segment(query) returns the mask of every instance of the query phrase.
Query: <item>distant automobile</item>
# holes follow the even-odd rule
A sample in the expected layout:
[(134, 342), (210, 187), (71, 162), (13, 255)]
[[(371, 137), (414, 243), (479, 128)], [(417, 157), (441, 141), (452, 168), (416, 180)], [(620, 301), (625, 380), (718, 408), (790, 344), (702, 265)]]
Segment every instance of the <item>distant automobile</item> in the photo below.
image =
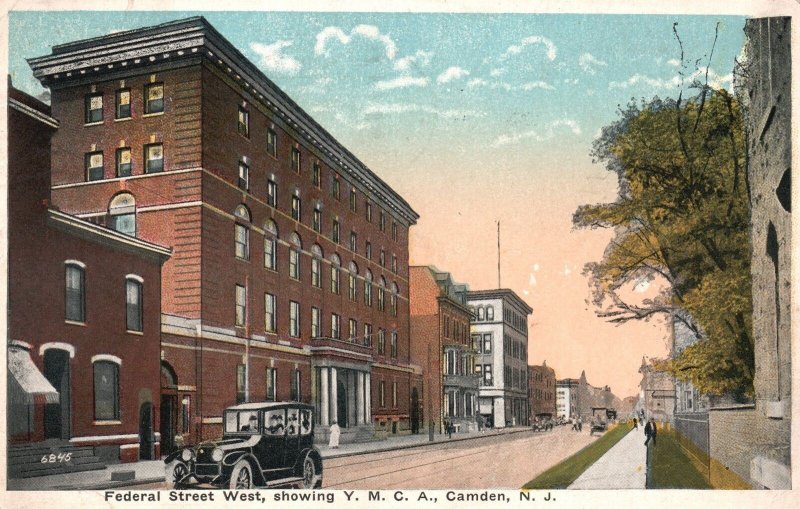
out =
[(227, 408), (223, 414), (223, 438), (218, 441), (207, 441), (195, 446), (188, 446), (173, 453), (166, 458), (168, 481), (173, 483), (175, 489), (197, 488), (246, 489), (257, 487), (289, 487), (298, 486), (306, 489), (321, 488), (323, 467), (320, 453), (313, 445), (314, 419), (313, 406), (300, 403), (266, 403), (247, 403)]
[(590, 435), (592, 435), (596, 432), (603, 433), (607, 430), (607, 422), (603, 420), (593, 420), (591, 423), (591, 428)]

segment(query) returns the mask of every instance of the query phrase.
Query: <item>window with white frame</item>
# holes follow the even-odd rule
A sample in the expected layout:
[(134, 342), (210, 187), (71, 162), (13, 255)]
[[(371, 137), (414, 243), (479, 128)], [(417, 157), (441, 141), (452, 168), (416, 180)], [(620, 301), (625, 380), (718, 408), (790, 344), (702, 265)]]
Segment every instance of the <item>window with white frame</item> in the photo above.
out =
[(269, 179), (267, 183), (267, 204), (273, 208), (277, 207), (277, 183), (273, 180)]
[(145, 114), (159, 113), (164, 111), (164, 88), (163, 83), (154, 83), (146, 86), (144, 95), (145, 103)]
[(249, 259), (249, 225), (251, 218), (250, 213), (246, 206), (242, 205), (238, 205), (234, 211), (234, 215), (236, 220), (235, 225), (235, 256), (240, 259), (245, 260)]
[(238, 114), (238, 118), (237, 127), (238, 133), (248, 138), (249, 138), (250, 134), (249, 127), (249, 111), (245, 108), (239, 105)]
[(311, 259), (311, 277), (312, 287), (321, 288), (321, 275), (323, 255), (320, 245), (314, 244), (311, 249), (312, 258)]
[(318, 203), (313, 210), (312, 225), (312, 229), (317, 232), (321, 232), (322, 212)]
[(85, 168), (87, 181), (95, 181), (104, 179), (104, 159), (102, 151), (96, 151), (85, 154)]
[(373, 278), (371, 270), (367, 270), (364, 281), (364, 303), (368, 306), (372, 307), (372, 280)]
[(385, 353), (385, 333), (384, 329), (380, 328), (379, 327), (378, 334), (377, 346), (378, 354), (384, 355)]
[(302, 248), (301, 239), (297, 233), (293, 233), (290, 239), (291, 246), (289, 254), (290, 254), (289, 263), (289, 276), (294, 279), (299, 280), (300, 278), (300, 252)]
[(120, 366), (115, 362), (101, 360), (93, 362), (94, 394), (94, 419), (97, 421), (120, 421), (119, 389), (119, 372)]
[(164, 158), (163, 145), (159, 142), (154, 144), (149, 144), (144, 146), (145, 164), (145, 169), (146, 173), (153, 173), (162, 172), (164, 169)]
[(351, 318), (348, 322), (349, 329), (348, 332), (348, 338), (351, 342), (355, 342), (357, 338), (358, 331), (357, 322), (356, 320)]
[(299, 303), (294, 301), (290, 301), (289, 326), (289, 335), (296, 338), (300, 336), (300, 307)]
[(240, 190), (247, 191), (249, 188), (249, 166), (245, 162), (241, 161), (239, 163), (239, 171), (238, 186)]
[(129, 193), (120, 193), (112, 198), (109, 204), (109, 220), (108, 227), (123, 234), (135, 237), (137, 232), (136, 217), (136, 203), (134, 197)]
[(331, 313), (331, 337), (335, 339), (340, 339), (341, 335), (341, 316), (335, 313)]
[(273, 157), (277, 157), (277, 136), (276, 132), (272, 129), (268, 129), (267, 134), (267, 138), (266, 142), (268, 154)]
[(295, 173), (300, 174), (301, 168), (301, 154), (299, 149), (293, 146), (291, 153), (291, 166)]
[(331, 292), (335, 294), (340, 294), (340, 260), (337, 254), (333, 254), (331, 257)]
[(132, 175), (132, 164), (131, 151), (130, 147), (124, 147), (116, 149), (116, 177), (128, 177)]
[(235, 325), (239, 327), (244, 327), (246, 318), (246, 290), (244, 286), (236, 284), (235, 287)]
[(392, 330), (390, 338), (390, 356), (393, 358), (397, 358), (398, 354), (398, 333), (396, 330)]
[(311, 337), (316, 338), (321, 337), (321, 310), (317, 307), (311, 307)]
[(135, 331), (139, 332), (143, 331), (143, 284), (141, 279), (137, 277), (128, 277), (126, 280), (126, 326), (128, 331)]
[(131, 93), (129, 88), (116, 90), (115, 99), (115, 118), (119, 119), (131, 118)]
[(65, 286), (65, 319), (69, 321), (82, 323), (85, 322), (85, 268), (81, 264), (68, 262), (65, 266), (66, 281)]
[(265, 225), (264, 230), (265, 230), (264, 243), (264, 267), (271, 270), (277, 270), (277, 245), (278, 231), (277, 226), (273, 220), (269, 220)]
[(276, 332), (276, 298), (273, 294), (265, 293), (265, 330), (272, 333)]
[(92, 93), (94, 94), (87, 95), (85, 99), (85, 123), (95, 123), (103, 121), (103, 93)]
[(277, 401), (277, 369), (272, 367), (266, 367), (266, 390), (265, 401)]
[(349, 266), (348, 277), (348, 295), (351, 301), (357, 301), (357, 287), (356, 285), (358, 269), (357, 265), (352, 261)]

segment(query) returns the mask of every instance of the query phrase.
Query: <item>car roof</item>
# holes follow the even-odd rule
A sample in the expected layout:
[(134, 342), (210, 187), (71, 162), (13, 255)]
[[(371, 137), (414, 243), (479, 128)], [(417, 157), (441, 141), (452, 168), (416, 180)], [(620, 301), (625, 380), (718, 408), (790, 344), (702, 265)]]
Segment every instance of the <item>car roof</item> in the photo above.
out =
[(226, 408), (226, 411), (231, 410), (237, 411), (240, 410), (256, 410), (265, 409), (288, 408), (300, 408), (314, 410), (312, 405), (296, 402), (252, 402), (250, 403), (245, 403)]

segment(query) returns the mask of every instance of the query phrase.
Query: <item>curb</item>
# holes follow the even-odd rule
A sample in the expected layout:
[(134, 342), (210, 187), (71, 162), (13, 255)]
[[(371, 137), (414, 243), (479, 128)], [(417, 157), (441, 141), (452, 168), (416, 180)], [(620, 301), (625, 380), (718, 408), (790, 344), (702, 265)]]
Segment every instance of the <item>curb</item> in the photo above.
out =
[(162, 482), (166, 481), (164, 476), (157, 477), (136, 479), (128, 481), (105, 481), (92, 484), (54, 486), (48, 490), (62, 490), (66, 491), (85, 490), (102, 490), (120, 488)]

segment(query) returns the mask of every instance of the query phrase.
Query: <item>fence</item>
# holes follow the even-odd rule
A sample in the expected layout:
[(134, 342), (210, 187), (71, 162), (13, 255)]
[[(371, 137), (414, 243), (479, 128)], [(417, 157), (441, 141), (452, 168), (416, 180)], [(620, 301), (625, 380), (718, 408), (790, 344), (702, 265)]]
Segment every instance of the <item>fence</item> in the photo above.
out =
[(708, 478), (710, 471), (710, 449), (709, 426), (709, 416), (707, 412), (698, 412), (696, 413), (676, 413), (673, 417), (674, 426), (677, 433), (678, 442), (684, 450), (694, 461), (699, 470)]

